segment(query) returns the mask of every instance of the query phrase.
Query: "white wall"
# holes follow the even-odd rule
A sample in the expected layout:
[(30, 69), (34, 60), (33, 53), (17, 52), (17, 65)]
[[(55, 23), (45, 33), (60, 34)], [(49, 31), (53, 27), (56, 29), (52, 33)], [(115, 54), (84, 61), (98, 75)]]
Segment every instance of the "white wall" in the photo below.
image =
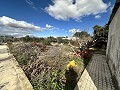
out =
[(118, 83), (119, 89), (120, 87), (120, 7), (119, 7), (111, 23), (110, 22), (109, 31), (108, 39), (107, 50), (106, 54), (107, 56), (109, 65), (111, 69), (112, 73), (112, 74), (116, 79)]

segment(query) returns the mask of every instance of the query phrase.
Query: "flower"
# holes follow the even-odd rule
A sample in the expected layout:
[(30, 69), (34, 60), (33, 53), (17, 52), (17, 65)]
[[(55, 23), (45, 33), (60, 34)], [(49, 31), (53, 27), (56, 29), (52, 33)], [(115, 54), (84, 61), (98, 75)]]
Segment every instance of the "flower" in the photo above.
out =
[(67, 68), (72, 68), (76, 66), (76, 64), (74, 60), (72, 60), (72, 62), (71, 60), (67, 66)]

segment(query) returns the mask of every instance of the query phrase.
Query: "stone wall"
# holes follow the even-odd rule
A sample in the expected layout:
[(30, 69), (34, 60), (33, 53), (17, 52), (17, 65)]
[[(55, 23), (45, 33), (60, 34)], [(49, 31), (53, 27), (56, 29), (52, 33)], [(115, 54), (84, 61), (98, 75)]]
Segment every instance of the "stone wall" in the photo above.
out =
[(108, 63), (110, 67), (112, 74), (112, 75), (114, 79), (118, 85), (119, 89), (120, 90), (120, 7), (119, 7), (109, 26), (109, 28), (108, 41), (106, 55), (108, 59)]

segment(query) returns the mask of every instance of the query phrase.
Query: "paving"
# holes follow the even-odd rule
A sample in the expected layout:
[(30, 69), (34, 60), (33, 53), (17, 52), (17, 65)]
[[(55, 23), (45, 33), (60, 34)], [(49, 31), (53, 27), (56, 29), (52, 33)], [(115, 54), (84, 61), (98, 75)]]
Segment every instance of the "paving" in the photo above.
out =
[(0, 45), (0, 90), (33, 90), (33, 88), (29, 81), (25, 75), (23, 71), (19, 66), (19, 65), (15, 59), (12, 54), (8, 53), (8, 47), (5, 45)]
[(110, 70), (106, 61), (107, 61), (105, 55), (98, 54), (94, 54), (89, 64), (85, 70), (84, 71), (80, 79), (79, 80), (75, 89), (75, 90), (118, 90), (116, 89), (115, 89), (114, 84), (112, 81), (112, 77), (110, 71)]

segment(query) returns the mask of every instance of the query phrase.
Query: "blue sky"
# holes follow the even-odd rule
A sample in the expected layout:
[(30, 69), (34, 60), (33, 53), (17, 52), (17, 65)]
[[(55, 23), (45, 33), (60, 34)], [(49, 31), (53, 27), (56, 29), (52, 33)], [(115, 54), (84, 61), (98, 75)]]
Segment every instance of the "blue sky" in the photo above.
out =
[(115, 2), (114, 0), (69, 0), (0, 0), (0, 34), (9, 35), (20, 36), (31, 35), (40, 37), (53, 36), (70, 36), (77, 31), (86, 30), (91, 34), (93, 33), (92, 27), (97, 24), (102, 26), (106, 24), (108, 21), (111, 11), (112, 8)]

